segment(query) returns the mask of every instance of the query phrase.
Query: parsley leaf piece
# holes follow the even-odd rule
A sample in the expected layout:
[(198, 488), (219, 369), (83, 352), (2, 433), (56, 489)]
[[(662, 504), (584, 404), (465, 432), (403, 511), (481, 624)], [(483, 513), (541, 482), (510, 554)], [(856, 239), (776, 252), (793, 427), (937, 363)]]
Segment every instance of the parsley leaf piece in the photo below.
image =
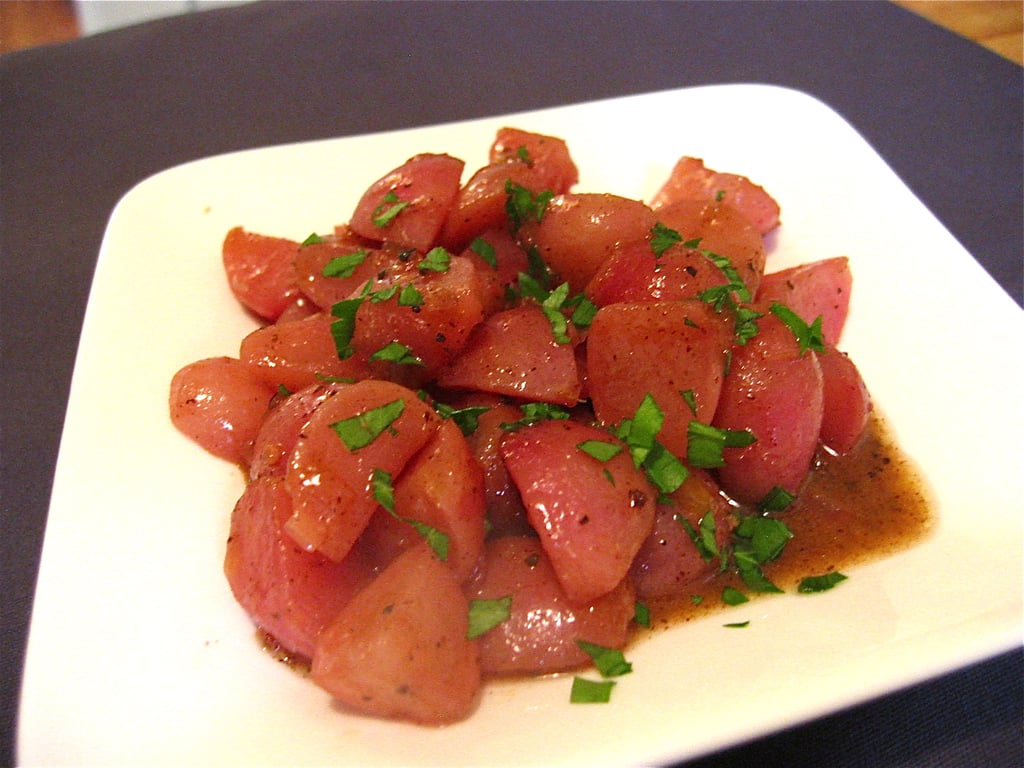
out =
[(689, 475), (689, 471), (686, 466), (659, 441), (655, 441), (644, 460), (643, 464), (647, 477), (660, 492), (666, 494), (672, 493), (680, 487)]
[(614, 680), (593, 681), (574, 675), (570, 696), (570, 703), (607, 703), (610, 699), (611, 691), (615, 684)]
[(565, 306), (574, 308), (571, 317), (572, 323), (578, 328), (584, 329), (590, 326), (598, 310), (598, 306), (589, 300), (584, 294), (580, 293), (566, 301)]
[(402, 365), (413, 365), (424, 366), (423, 361), (416, 355), (412, 351), (409, 347), (396, 341), (392, 341), (369, 356), (369, 360), (389, 362)]
[(753, 337), (757, 335), (759, 328), (756, 322), (763, 314), (749, 307), (743, 306), (738, 306), (735, 311), (734, 338), (735, 342), (742, 346)]
[(473, 639), (482, 635), (509, 619), (511, 610), (512, 596), (507, 595), (496, 599), (473, 599), (469, 603), (467, 639)]
[(435, 410), (442, 418), (454, 421), (464, 435), (468, 436), (475, 432), (479, 425), (479, 416), (489, 410), (488, 406), (469, 406), (459, 409), (438, 401), (434, 406)]
[(697, 411), (697, 405), (695, 393), (691, 388), (686, 390), (681, 390), (679, 394), (680, 394), (692, 412), (696, 417)]
[(652, 396), (648, 393), (644, 397), (631, 419), (624, 420), (623, 425), (625, 432), (625, 441), (629, 447), (636, 467), (641, 467), (654, 446), (656, 436), (660, 431), (664, 422), (664, 414)]
[(423, 294), (411, 284), (404, 284), (398, 293), (398, 306), (419, 307), (423, 304), (424, 298)]
[(793, 538), (793, 534), (783, 521), (774, 518), (757, 516), (743, 516), (738, 518), (738, 522), (734, 530), (734, 537), (748, 541), (756, 562), (760, 564), (772, 561), (778, 558), (788, 541)]
[(777, 485), (772, 488), (758, 504), (757, 508), (760, 512), (765, 513), (781, 512), (790, 506), (795, 499), (794, 495), (780, 486)]
[(682, 514), (675, 514), (675, 519), (682, 525), (704, 561), (709, 563), (716, 558), (724, 557), (717, 543), (716, 522), (712, 511), (708, 510), (698, 523), (698, 530), (695, 530), (691, 523)]
[(728, 258), (706, 250), (701, 252), (707, 258), (721, 271), (728, 281), (728, 286), (725, 286), (728, 290), (735, 293), (737, 298), (741, 302), (750, 302), (752, 297), (749, 290)]
[(364, 299), (358, 298), (343, 300), (332, 305), (331, 314), (337, 319), (331, 323), (330, 329), (339, 359), (347, 359), (355, 353), (351, 343), (354, 334), (357, 310)]
[(601, 675), (606, 678), (620, 676), (632, 672), (632, 664), (627, 661), (620, 650), (606, 647), (600, 645), (577, 639), (575, 644), (591, 658)]
[(591, 456), (599, 461), (604, 462), (609, 460), (620, 453), (624, 447), (620, 444), (607, 442), (599, 440), (588, 440), (578, 444), (577, 448)]
[(568, 333), (568, 322), (562, 311), (562, 306), (568, 295), (569, 287), (568, 283), (563, 283), (545, 297), (540, 305), (551, 326), (554, 339), (559, 344), (567, 344), (571, 342)]
[(517, 231), (524, 223), (532, 219), (540, 223), (545, 212), (547, 205), (554, 196), (553, 192), (548, 189), (535, 194), (510, 179), (505, 181), (505, 191), (507, 196), (505, 207), (513, 231)]
[(450, 266), (451, 256), (445, 248), (437, 246), (426, 253), (424, 257), (417, 266), (422, 271), (447, 272)]
[(728, 623), (722, 625), (727, 628), (744, 628), (749, 626), (750, 622), (748, 619), (747, 621)]
[(830, 572), (822, 575), (805, 577), (798, 583), (797, 592), (805, 594), (816, 593), (826, 591), (831, 589), (841, 582), (847, 579), (847, 576), (839, 572)]
[(723, 449), (727, 447), (744, 447), (756, 442), (755, 436), (748, 430), (739, 430), (721, 429), (696, 421), (691, 421), (688, 426), (687, 461), (691, 466), (701, 468), (714, 468), (724, 466)]
[(446, 561), (448, 556), (449, 540), (448, 535), (435, 528), (420, 521), (398, 515), (395, 509), (394, 498), (394, 492), (391, 474), (384, 470), (376, 468), (371, 472), (371, 487), (375, 500), (393, 517), (412, 526), (421, 537), (425, 539), (439, 560)]
[(529, 167), (533, 167), (533, 161), (530, 156), (527, 147), (524, 145), (520, 145), (516, 150), (515, 154), (518, 159)]
[(754, 592), (763, 593), (779, 593), (783, 591), (764, 575), (761, 565), (752, 551), (749, 545), (741, 542), (735, 545), (732, 552), (737, 571), (745, 585)]
[(372, 223), (379, 228), (383, 228), (389, 225), (410, 203), (407, 201), (402, 201), (395, 192), (392, 190), (385, 194), (380, 205), (377, 206), (372, 213), (371, 218)]
[(376, 468), (372, 470), (371, 479), (371, 487), (374, 498), (385, 510), (395, 515), (394, 491), (391, 474), (383, 469)]
[(470, 249), (475, 253), (494, 270), (498, 270), (498, 262), (495, 248), (486, 240), (478, 236), (470, 243)]
[(324, 239), (320, 235), (315, 232), (313, 232), (304, 240), (300, 244), (300, 246), (306, 246), (314, 244), (318, 244), (324, 242)]
[(518, 421), (500, 423), (500, 428), (505, 431), (514, 431), (521, 427), (547, 420), (566, 420), (570, 418), (569, 412), (560, 406), (541, 402), (520, 404), (520, 409), (523, 415)]
[(748, 602), (749, 598), (743, 593), (731, 586), (725, 586), (721, 594), (722, 601), (728, 605), (733, 606), (739, 605)]
[(447, 562), (449, 547), (449, 537), (443, 532), (429, 525), (417, 520), (406, 518), (402, 518), (405, 522), (409, 523), (428, 544), (441, 562)]
[(682, 237), (678, 231), (674, 230), (659, 222), (656, 222), (651, 231), (651, 247), (653, 252), (656, 257), (660, 258), (665, 251), (673, 245), (682, 241)]
[(332, 258), (322, 269), (322, 275), (325, 277), (340, 277), (344, 278), (351, 277), (357, 267), (363, 263), (368, 256), (368, 252), (364, 250), (360, 250), (352, 253)]
[(651, 624), (650, 608), (647, 605), (641, 602), (637, 601), (635, 605), (633, 621), (638, 625), (649, 628)]
[(793, 311), (783, 304), (776, 302), (769, 307), (769, 311), (777, 317), (792, 331), (798, 342), (801, 357), (810, 349), (816, 352), (825, 352), (825, 346), (822, 328), (822, 319), (820, 315), (809, 325)]
[(354, 452), (370, 444), (386, 431), (393, 429), (392, 425), (403, 413), (405, 405), (404, 401), (400, 398), (388, 403), (333, 423), (329, 425), (350, 450)]

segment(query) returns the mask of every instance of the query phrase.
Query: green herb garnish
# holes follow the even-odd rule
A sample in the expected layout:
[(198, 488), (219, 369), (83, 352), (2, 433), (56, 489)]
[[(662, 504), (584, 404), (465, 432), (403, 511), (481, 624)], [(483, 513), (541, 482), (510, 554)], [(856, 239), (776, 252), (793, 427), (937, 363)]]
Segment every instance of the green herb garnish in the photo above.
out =
[(354, 452), (370, 444), (386, 431), (393, 431), (392, 425), (403, 413), (405, 405), (404, 401), (400, 398), (393, 401), (329, 425), (349, 449)]
[(390, 224), (410, 203), (407, 201), (402, 201), (395, 192), (392, 190), (385, 194), (380, 205), (376, 207), (372, 213), (371, 218), (372, 223), (379, 228), (383, 228)]
[(838, 572), (830, 572), (822, 575), (805, 577), (798, 583), (797, 592), (806, 594), (815, 593), (826, 591), (831, 589), (841, 582), (847, 579), (847, 576)]
[(509, 619), (511, 610), (512, 596), (508, 595), (501, 598), (493, 599), (474, 599), (469, 602), (467, 639), (472, 639), (480, 636)]

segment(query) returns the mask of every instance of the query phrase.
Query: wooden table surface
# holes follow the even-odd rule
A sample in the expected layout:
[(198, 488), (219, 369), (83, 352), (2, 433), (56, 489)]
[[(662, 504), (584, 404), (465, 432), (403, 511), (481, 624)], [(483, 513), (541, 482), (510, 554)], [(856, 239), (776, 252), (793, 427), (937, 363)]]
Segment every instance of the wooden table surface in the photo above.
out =
[[(1024, 38), (1021, 33), (1024, 22), (1024, 0), (894, 0), (897, 4), (961, 35), (975, 41), (989, 49), (1019, 64), (1024, 64)], [(0, 0), (0, 53), (16, 50), (37, 45), (74, 39), (80, 35), (79, 27), (71, 0)]]

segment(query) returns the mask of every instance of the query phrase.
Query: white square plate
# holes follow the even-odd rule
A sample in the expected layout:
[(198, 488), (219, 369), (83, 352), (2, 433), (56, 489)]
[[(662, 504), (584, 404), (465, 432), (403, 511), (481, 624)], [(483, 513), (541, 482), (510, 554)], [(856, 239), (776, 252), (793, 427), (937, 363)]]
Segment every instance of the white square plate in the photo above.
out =
[[(782, 728), (1013, 648), (1021, 643), (1022, 499), (1020, 492), (1024, 315), (850, 126), (829, 108), (802, 93), (762, 85), (730, 85), (671, 91), (433, 127), (239, 152), (178, 166), (139, 183), (117, 206), (106, 231), (81, 339), (50, 509), (31, 631), (19, 724), (19, 759), (24, 764), (522, 765), (647, 763), (692, 757)], [(937, 499), (935, 533), (907, 551), (853, 569), (840, 589), (811, 598), (790, 595), (756, 600), (729, 613), (729, 621), (750, 619), (746, 630), (725, 629), (719, 614), (654, 634), (628, 651), (634, 668), (607, 705), (569, 706), (567, 678), (492, 685), (469, 720), (440, 730), (353, 716), (333, 706), (327, 694), (263, 653), (220, 570), (230, 511), (244, 484), (239, 470), (207, 455), (176, 432), (167, 417), (168, 382), (179, 367), (200, 357), (234, 355), (253, 322), (234, 302), (222, 274), (219, 246), (231, 226), (299, 239), (347, 220), (364, 187), (417, 152), (450, 152), (479, 167), (497, 128), (507, 124), (566, 138), (582, 175), (579, 188), (648, 199), (683, 153), (704, 158), (709, 167), (748, 175), (775, 195), (784, 210), (769, 269), (841, 254), (850, 255), (855, 280), (850, 319), (841, 345), (856, 361), (903, 448), (915, 460)]]

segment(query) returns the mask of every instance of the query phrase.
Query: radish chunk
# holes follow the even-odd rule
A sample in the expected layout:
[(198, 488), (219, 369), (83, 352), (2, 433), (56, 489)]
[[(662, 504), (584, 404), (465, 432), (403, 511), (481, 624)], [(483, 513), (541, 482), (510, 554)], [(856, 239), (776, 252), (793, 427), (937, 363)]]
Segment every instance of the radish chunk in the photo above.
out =
[(187, 365), (176, 373), (171, 382), (169, 403), (171, 419), (176, 428), (215, 456), (247, 466), (251, 460), (254, 441), (274, 392), (273, 388), (262, 380), (255, 368), (235, 358), (218, 357), (201, 360)]
[(292, 450), (284, 480), (294, 502), (294, 513), (285, 528), (303, 548), (318, 551), (336, 562), (344, 559), (378, 507), (371, 483), (374, 471), (379, 470), (396, 477), (405, 465), (428, 441), (436, 429), (439, 417), (410, 390), (389, 381), (364, 380), (341, 390), (316, 409)]
[(847, 257), (836, 257), (802, 265), (765, 275), (758, 290), (756, 300), (759, 305), (768, 306), (774, 302), (782, 303), (795, 312), (807, 323), (811, 323), (818, 317), (822, 317), (822, 330), (825, 342), (834, 345), (838, 343), (848, 312), (852, 286), (852, 276)]
[(370, 573), (357, 552), (337, 564), (318, 554), (304, 551), (284, 532), (283, 526), (292, 514), (291, 499), (279, 478), (264, 477), (249, 484), (233, 511), (225, 558), (224, 571), (234, 596), (256, 624), (284, 648), (307, 659), (312, 657), (316, 640), (322, 630), (340, 611), (357, 590), (370, 580)]
[[(568, 598), (575, 603), (590, 602), (614, 589), (625, 576), (636, 553), (653, 524), (657, 492), (641, 471), (635, 467), (629, 451), (606, 431), (573, 421), (545, 421), (511, 432), (502, 445), (502, 456), (526, 506), (528, 519), (538, 535)], [(589, 441), (619, 451), (609, 458), (598, 458), (580, 447)]]
[(572, 344), (560, 344), (554, 339), (551, 323), (538, 305), (529, 304), (493, 314), (475, 328), (460, 356), (438, 375), (437, 383), (445, 387), (504, 395), (571, 406), (579, 401), (581, 390), (580, 379)]
[(604, 263), (586, 287), (585, 293), (596, 305), (601, 306), (622, 302), (663, 301), (696, 298), (703, 290), (728, 283), (724, 273), (701, 250), (676, 243), (656, 257), (649, 242), (629, 244), (616, 249)]
[(423, 538), (408, 521), (412, 520), (438, 530), (447, 536), (448, 544), (446, 561), (461, 581), (466, 581), (477, 567), (482, 554), (485, 531), (485, 503), (483, 470), (476, 460), (466, 439), (453, 421), (446, 420), (441, 422), (433, 437), (405, 468), (394, 484), (394, 502), (397, 518), (383, 510), (377, 512), (364, 535), (367, 549), (374, 553), (377, 562), (387, 563), (399, 553), (420, 542)]
[(764, 270), (767, 256), (763, 239), (759, 231), (741, 214), (733, 208), (719, 203), (682, 200), (657, 210), (656, 215), (660, 223), (678, 232), (684, 242), (699, 239), (699, 249), (704, 252), (713, 253), (728, 259), (751, 294), (756, 295)]
[(572, 293), (582, 292), (603, 263), (617, 247), (630, 243), (646, 241), (656, 221), (655, 214), (642, 202), (609, 194), (578, 193), (557, 196), (548, 203), (539, 222), (531, 219), (522, 226), (519, 236), (526, 245), (535, 246), (545, 262), (562, 280), (568, 282)]
[(347, 384), (332, 384), (313, 385), (286, 397), (276, 398), (262, 423), (254, 443), (253, 458), (248, 471), (251, 481), (263, 476), (284, 476), (291, 451), (314, 410), (328, 398)]
[(624, 580), (609, 593), (583, 605), (570, 602), (561, 586), (539, 541), (534, 536), (512, 536), (488, 541), (484, 566), (467, 591), (472, 600), (498, 600), (511, 596), (509, 618), (480, 636), (480, 660), (484, 675), (550, 673), (587, 665), (591, 660), (577, 644), (578, 639), (609, 648), (619, 648), (626, 642), (629, 625), (635, 613), (635, 601), (629, 580)]
[(690, 157), (682, 157), (675, 165), (668, 179), (652, 200), (651, 207), (656, 209), (680, 200), (719, 201), (738, 209), (763, 235), (779, 225), (780, 208), (777, 202), (760, 186), (755, 184), (746, 177), (729, 173), (716, 172), (704, 166), (703, 160)]
[(560, 138), (534, 133), (511, 127), (502, 127), (497, 133), (489, 154), (490, 163), (515, 162), (524, 163), (534, 173), (534, 183), (528, 187), (536, 191), (549, 190), (556, 194), (566, 193), (578, 180), (578, 170), (570, 155), (566, 142)]
[(387, 267), (393, 260), (392, 256), (384, 250), (369, 247), (365, 241), (346, 231), (341, 238), (333, 236), (316, 242), (305, 243), (298, 248), (294, 263), (296, 279), (302, 293), (326, 313), (336, 303), (354, 295), (382, 269)]
[[(417, 360), (412, 363), (383, 363), (385, 375), (379, 378), (432, 376), (443, 366), (453, 360), (466, 344), (471, 332), (483, 319), (482, 293), (477, 270), (469, 259), (452, 255), (442, 271), (431, 271), (418, 268), (427, 258), (418, 252), (404, 267), (397, 258), (384, 277), (371, 283), (371, 291), (376, 297), (361, 302), (357, 311), (352, 345), (357, 354), (372, 360), (391, 344), (397, 343), (405, 347)], [(403, 297), (405, 288), (414, 289), (417, 298), (406, 301)], [(376, 298), (395, 290), (398, 294), (381, 301)]]
[(692, 470), (685, 482), (671, 495), (669, 503), (659, 503), (652, 532), (641, 546), (630, 572), (639, 599), (652, 599), (688, 595), (694, 582), (709, 578), (721, 567), (718, 560), (705, 560), (687, 528), (686, 523), (693, 532), (713, 530), (715, 543), (721, 552), (729, 543), (732, 527), (731, 508), (710, 475), (701, 470)]
[(464, 162), (448, 155), (422, 154), (412, 158), (371, 185), (359, 201), (350, 221), (350, 227), (355, 234), (373, 240), (391, 243), (401, 248), (411, 248), (426, 252), (433, 246), (459, 189)]
[(235, 296), (247, 309), (268, 320), (276, 320), (299, 293), (293, 270), (293, 264), (298, 246), (297, 242), (283, 238), (247, 232), (240, 227), (235, 227), (228, 232), (222, 245), (222, 259), (229, 286)]
[(817, 356), (822, 372), (824, 387), (823, 414), (820, 437), (823, 445), (840, 455), (850, 452), (858, 444), (866, 429), (872, 406), (868, 390), (857, 368), (849, 356), (830, 346), (826, 352)]
[[(588, 388), (597, 418), (606, 425), (614, 425), (633, 415), (646, 395), (651, 395), (666, 417), (658, 438), (670, 451), (685, 458), (687, 450), (687, 425), (694, 419), (710, 423), (719, 399), (731, 335), (730, 327), (706, 304), (695, 302), (651, 302), (614, 304), (601, 309), (592, 321), (587, 344)], [(681, 393), (689, 389), (698, 408), (695, 414)]]
[(465, 718), (474, 707), (481, 678), (477, 643), (467, 639), (469, 605), (452, 570), (436, 558), (425, 543), (406, 551), (344, 607), (332, 623), (321, 633), (313, 655), (312, 679), (348, 707), (371, 715), (406, 719), (422, 724), (439, 725)]
[(267, 384), (294, 392), (321, 381), (322, 377), (358, 379), (368, 377), (370, 369), (365, 357), (354, 356), (340, 360), (331, 328), (336, 319), (325, 313), (318, 313), (302, 319), (280, 322), (255, 330), (244, 338), (240, 346), (240, 358), (251, 365)]
[(724, 490), (742, 503), (758, 503), (777, 485), (795, 495), (809, 471), (818, 442), (823, 414), (823, 380), (816, 354), (810, 350), (801, 355), (795, 335), (783, 322), (770, 313), (758, 320), (760, 331), (747, 344), (734, 348), (730, 372), (725, 378), (720, 401), (713, 425), (719, 429), (748, 430), (756, 437), (756, 442), (743, 448), (724, 449), (725, 466), (718, 469), (718, 478)]

